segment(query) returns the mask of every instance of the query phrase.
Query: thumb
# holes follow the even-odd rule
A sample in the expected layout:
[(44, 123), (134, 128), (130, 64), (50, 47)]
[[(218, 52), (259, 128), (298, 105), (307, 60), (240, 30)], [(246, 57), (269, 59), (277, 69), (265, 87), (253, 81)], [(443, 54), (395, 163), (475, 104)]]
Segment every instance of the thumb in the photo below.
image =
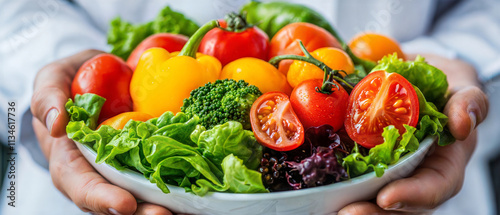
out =
[(444, 112), (449, 118), (448, 126), (453, 136), (458, 140), (465, 140), (486, 117), (488, 112), (488, 98), (478, 87), (470, 86), (461, 89), (453, 93), (450, 99), (445, 107)]
[(68, 121), (68, 116), (65, 110), (65, 104), (70, 96), (70, 89), (72, 80), (78, 69), (85, 61), (102, 52), (95, 50), (88, 50), (57, 61), (46, 66), (39, 71), (35, 79), (33, 96), (31, 102), (31, 110), (34, 116), (44, 124), (48, 130), (50, 135), (54, 137), (59, 137), (65, 134), (65, 127)]

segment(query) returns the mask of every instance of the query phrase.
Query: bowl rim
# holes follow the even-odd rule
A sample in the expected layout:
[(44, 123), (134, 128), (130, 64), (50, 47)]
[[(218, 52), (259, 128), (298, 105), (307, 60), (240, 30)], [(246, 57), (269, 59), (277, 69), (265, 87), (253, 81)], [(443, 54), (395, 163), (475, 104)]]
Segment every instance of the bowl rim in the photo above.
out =
[[(237, 193), (211, 192), (207, 193), (204, 197), (228, 201), (238, 201), (245, 200), (249, 201), (256, 200), (274, 200), (278, 198), (292, 198), (302, 196), (306, 196), (333, 190), (340, 189), (344, 187), (363, 183), (377, 177), (374, 171), (361, 175), (354, 178), (332, 184), (309, 188), (305, 189), (282, 191), (266, 193)], [(95, 165), (103, 165), (115, 172), (145, 186), (156, 189), (161, 192), (161, 190), (153, 183), (152, 183), (139, 172), (129, 169), (119, 170), (112, 166), (106, 163), (95, 163), (95, 159), (97, 155), (93, 148), (85, 144), (74, 141), (80, 150), (85, 149), (91, 156)], [(414, 152), (407, 153), (399, 159), (399, 161), (393, 164), (389, 165), (384, 174), (392, 170), (421, 153), (423, 153), (424, 149), (426, 154), (428, 148), (435, 142), (437, 141), (437, 136), (428, 136), (419, 143), (419, 148)], [(195, 196), (197, 195), (185, 191), (185, 189), (174, 185), (166, 184), (171, 193), (164, 193), (167, 195), (173, 193), (184, 193)]]

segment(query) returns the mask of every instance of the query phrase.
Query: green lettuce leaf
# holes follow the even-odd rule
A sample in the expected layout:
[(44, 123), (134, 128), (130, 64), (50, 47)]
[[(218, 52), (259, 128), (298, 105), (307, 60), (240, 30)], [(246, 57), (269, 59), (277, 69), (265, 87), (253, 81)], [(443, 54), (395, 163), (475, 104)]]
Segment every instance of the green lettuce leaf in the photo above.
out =
[(196, 23), (187, 18), (181, 13), (173, 11), (167, 6), (161, 11), (153, 21), (142, 24), (138, 24), (134, 25), (125, 21), (118, 17), (111, 21), (111, 26), (108, 32), (108, 42), (112, 47), (111, 53), (116, 55), (126, 60), (133, 50), (139, 43), (152, 34), (161, 33), (169, 33), (182, 34), (190, 37), (199, 27)]
[(385, 57), (377, 63), (380, 63), (371, 71), (384, 70), (391, 73), (394, 72), (399, 74), (406, 78), (410, 82), (421, 90), (427, 101), (431, 102), (437, 105), (438, 109), (442, 108), (446, 102), (445, 96), (447, 92), (448, 86), (446, 75), (440, 70), (426, 63), (423, 57), (419, 56), (413, 61), (404, 61), (398, 58), (396, 53)]
[[(233, 121), (230, 121), (221, 125), (218, 125), (209, 130), (200, 132), (198, 130), (194, 133), (198, 135), (196, 142), (204, 157), (206, 157), (216, 165), (221, 166), (223, 159), (230, 154), (233, 154), (244, 161), (244, 164), (251, 169), (255, 169), (259, 166), (263, 148), (256, 140), (252, 131), (244, 130), (241, 123)], [(196, 138), (195, 134), (192, 138)]]
[(105, 162), (109, 164), (119, 161), (122, 165), (134, 168), (144, 174), (148, 174), (152, 171), (148, 162), (146, 162), (144, 154), (141, 151), (139, 145), (147, 138), (151, 136), (154, 131), (158, 129), (156, 126), (146, 122), (134, 121), (130, 120), (124, 127), (119, 134), (106, 144), (103, 144), (98, 147), (97, 152), (96, 163), (100, 163)]
[(152, 136), (143, 142), (144, 146), (143, 150), (147, 160), (151, 165), (154, 172), (150, 177), (150, 181), (156, 184), (163, 192), (168, 193), (169, 191), (166, 185), (169, 182), (173, 184), (172, 181), (166, 181), (164, 178), (170, 178), (179, 180), (174, 185), (180, 185), (185, 177), (197, 179), (202, 176), (210, 182), (218, 186), (222, 186), (221, 182), (213, 172), (212, 172), (210, 167), (201, 154), (195, 148), (177, 141), (169, 137), (161, 136)]
[(98, 118), (103, 105), (106, 99), (94, 94), (87, 93), (82, 95), (77, 94), (74, 101), (70, 98), (66, 104), (65, 103), (65, 108), (70, 118), (70, 121), (83, 121), (87, 127), (93, 130), (97, 127)]
[(418, 87), (413, 86), (416, 92), (419, 100), (419, 122), (417, 126), (418, 130), (415, 132), (415, 136), (420, 142), (427, 136), (436, 136), (438, 139), (438, 145), (442, 146), (451, 144), (455, 142), (455, 139), (446, 126), (448, 122), (448, 117), (444, 114), (438, 111), (437, 107), (432, 103), (427, 101), (423, 94)]
[(378, 145), (371, 149), (366, 157), (360, 152), (357, 143), (355, 146), (352, 153), (343, 159), (343, 165), (348, 171), (350, 177), (355, 177), (373, 170), (378, 177), (382, 176), (385, 170), (389, 165), (397, 162), (402, 154), (409, 152), (413, 152), (418, 149), (419, 143), (414, 134), (416, 128), (404, 124), (406, 130), (399, 142), (398, 139), (400, 136), (399, 131), (393, 126), (391, 125), (384, 128), (382, 135), (384, 139), (384, 143)]
[(196, 146), (196, 143), (192, 141), (190, 137), (192, 132), (196, 129), (197, 125), (201, 122), (198, 116), (194, 116), (190, 118), (182, 112), (180, 112), (175, 115), (171, 112), (166, 112), (154, 122), (159, 129), (153, 133), (156, 135), (168, 136), (182, 143), (187, 144), (192, 146)]
[(261, 174), (254, 170), (248, 169), (244, 164), (242, 160), (232, 154), (225, 156), (222, 162), (222, 167), (224, 174), (223, 180), (224, 184), (222, 186), (210, 183), (203, 179), (196, 181), (196, 185), (194, 184), (192, 185), (192, 189), (194, 193), (201, 196), (205, 195), (209, 191), (216, 191), (220, 192), (227, 191), (234, 193), (264, 193), (268, 192), (264, 186), (261, 179)]

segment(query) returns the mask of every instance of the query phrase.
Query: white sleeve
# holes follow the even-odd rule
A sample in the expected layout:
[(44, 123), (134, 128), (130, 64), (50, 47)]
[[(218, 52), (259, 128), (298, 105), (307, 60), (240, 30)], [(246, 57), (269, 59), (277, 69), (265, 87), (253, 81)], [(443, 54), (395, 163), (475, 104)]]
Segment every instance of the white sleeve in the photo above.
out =
[(500, 1), (492, 0), (468, 0), (459, 4), (451, 11), (442, 15), (430, 33), (428, 37), (423, 37), (403, 44), (403, 47), (406, 52), (430, 52), (440, 54), (449, 57), (455, 57), (460, 58), (474, 65), (478, 72), (479, 77), (481, 81), (485, 82), (500, 74)]
[(33, 83), (36, 73), (45, 65), (53, 61), (89, 48), (100, 49), (106, 49), (106, 38), (104, 33), (96, 29), (82, 10), (70, 2), (53, 0), (0, 0), (1, 11), (0, 16), (0, 60), (0, 129), (0, 136), (1, 140), (7, 140), (7, 103), (12, 101), (16, 102), (16, 120), (17, 124), (16, 134), (17, 146), (22, 145), (27, 147), (34, 157), (44, 160), (31, 127), (30, 102), (33, 89)]

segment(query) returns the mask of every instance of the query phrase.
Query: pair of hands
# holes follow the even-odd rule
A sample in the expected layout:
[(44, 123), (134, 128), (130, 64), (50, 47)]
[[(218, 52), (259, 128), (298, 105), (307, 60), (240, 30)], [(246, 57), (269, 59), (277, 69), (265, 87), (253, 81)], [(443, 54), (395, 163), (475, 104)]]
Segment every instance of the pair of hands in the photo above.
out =
[[(384, 187), (378, 194), (375, 202), (359, 202), (346, 206), (338, 214), (357, 214), (430, 213), (435, 208), (456, 194), (461, 188), (463, 182), (465, 167), (474, 150), (476, 143), (475, 127), (486, 117), (488, 109), (488, 101), (484, 93), (477, 87), (478, 83), (474, 69), (466, 63), (456, 60), (451, 60), (433, 55), (425, 55), (429, 63), (434, 65), (448, 74), (452, 95), (445, 109), (445, 114), (449, 116), (449, 129), (458, 141), (451, 145), (443, 147), (436, 147), (410, 177), (392, 182)], [(87, 50), (47, 65), (38, 74), (35, 80), (33, 96), (31, 106), (34, 117), (33, 126), (43, 152), (48, 160), (50, 173), (55, 186), (81, 209), (99, 214), (172, 214), (168, 210), (160, 206), (147, 203), (137, 203), (132, 194), (108, 182), (94, 170), (92, 166), (87, 162), (74, 143), (65, 136), (65, 129), (68, 119), (64, 106), (70, 96), (70, 88), (72, 80), (78, 69), (85, 61), (102, 52), (94, 50)]]

